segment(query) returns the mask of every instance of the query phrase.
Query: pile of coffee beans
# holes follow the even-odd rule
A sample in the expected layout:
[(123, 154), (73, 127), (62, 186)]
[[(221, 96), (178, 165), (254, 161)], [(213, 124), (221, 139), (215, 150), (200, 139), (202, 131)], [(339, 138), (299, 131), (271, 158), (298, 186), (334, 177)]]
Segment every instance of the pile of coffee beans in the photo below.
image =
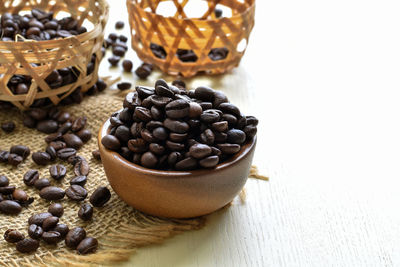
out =
[(0, 212), (6, 214), (12, 214), (12, 215), (20, 213), (22, 209), (22, 207), (26, 207), (31, 204), (34, 200), (33, 198), (28, 196), (28, 195), (24, 190), (16, 188), (16, 186), (9, 184), (9, 180), (5, 175), (0, 175)]
[(4, 163), (9, 164), (13, 166), (17, 166), (21, 163), (30, 155), (30, 151), (29, 147), (22, 145), (15, 145), (11, 147), (9, 151), (5, 150), (0, 150), (0, 163)]
[(59, 20), (53, 17), (54, 12), (48, 12), (38, 9), (33, 9), (30, 14), (24, 15), (5, 13), (1, 16), (0, 23), (1, 41), (22, 41), (25, 39), (30, 39), (38, 41), (62, 38), (66, 38), (74, 35), (78, 35), (87, 32), (86, 28), (79, 25), (79, 21), (72, 17), (66, 17)]
[[(56, 244), (64, 240), (67, 247), (72, 249), (76, 249), (79, 254), (87, 254), (95, 252), (98, 246), (98, 242), (96, 238), (88, 237), (85, 230), (81, 227), (77, 227), (70, 229), (67, 224), (60, 223), (60, 219), (64, 213), (64, 209), (61, 203), (52, 203), (49, 207), (47, 212), (38, 213), (31, 216), (28, 220), (28, 227), (27, 231), (30, 238), (25, 238), (25, 235), (14, 229), (8, 229), (4, 234), (4, 239), (10, 243), (16, 243), (16, 249), (22, 253), (30, 253), (35, 251), (39, 248), (41, 240), (48, 244)], [(91, 214), (93, 214), (93, 210), (89, 204), (86, 204), (86, 210), (91, 210)]]
[(136, 86), (136, 92), (129, 93), (124, 100), (122, 111), (114, 113), (110, 118), (111, 128), (109, 134), (103, 137), (102, 144), (107, 148), (117, 152), (127, 160), (151, 169), (172, 170), (191, 170), (199, 168), (212, 168), (240, 151), (242, 145), (249, 141), (256, 135), (258, 120), (252, 116), (244, 116), (236, 106), (229, 102), (227, 97), (223, 93), (204, 86), (199, 87), (194, 90), (186, 91), (183, 82), (176, 81), (170, 86), (163, 79), (155, 82), (155, 88)]

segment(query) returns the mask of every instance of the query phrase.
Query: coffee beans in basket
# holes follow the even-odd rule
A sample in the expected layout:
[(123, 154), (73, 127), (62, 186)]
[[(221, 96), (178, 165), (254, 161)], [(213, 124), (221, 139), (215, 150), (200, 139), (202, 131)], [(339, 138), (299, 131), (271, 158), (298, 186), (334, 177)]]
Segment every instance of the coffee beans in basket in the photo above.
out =
[(200, 168), (212, 168), (239, 152), (242, 146), (256, 136), (258, 120), (252, 116), (243, 116), (238, 107), (228, 101), (228, 99), (223, 93), (204, 86), (188, 91), (184, 89), (185, 84), (180, 82), (174, 83), (181, 86), (168, 85), (164, 80), (158, 80), (153, 88), (141, 86), (136, 86), (136, 92), (129, 93), (125, 98), (122, 111), (114, 113), (110, 118), (111, 128), (108, 135), (103, 137), (102, 143), (106, 148), (120, 153), (123, 157), (132, 162), (151, 169), (172, 170), (192, 170)]

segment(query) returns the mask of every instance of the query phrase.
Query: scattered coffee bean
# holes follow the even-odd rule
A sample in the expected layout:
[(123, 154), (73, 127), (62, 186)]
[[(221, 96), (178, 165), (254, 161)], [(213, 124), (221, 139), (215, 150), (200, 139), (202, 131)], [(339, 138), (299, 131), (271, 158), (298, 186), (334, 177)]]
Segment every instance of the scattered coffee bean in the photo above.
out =
[(21, 145), (15, 145), (10, 148), (10, 153), (19, 155), (20, 156), (24, 159), (25, 159), (29, 156), (30, 152), (30, 151), (29, 147)]
[(86, 235), (86, 231), (82, 228), (80, 227), (76, 227), (70, 230), (69, 231), (65, 238), (65, 243), (67, 247), (74, 249), (76, 249), (80, 242), (85, 239)]
[(16, 214), (20, 213), (22, 209), (21, 205), (17, 202), (12, 200), (4, 200), (0, 202), (0, 212), (7, 214)]
[(68, 198), (75, 201), (80, 201), (84, 200), (87, 196), (87, 190), (82, 187), (82, 186), (73, 184), (75, 185), (72, 185), (68, 188), (67, 188), (65, 192)]
[(25, 238), (23, 234), (18, 231), (14, 229), (8, 229), (4, 234), (4, 238), (7, 242), (12, 243), (16, 243), (24, 239)]
[(53, 186), (49, 186), (40, 190), (39, 194), (41, 198), (48, 200), (58, 200), (63, 199), (65, 195), (65, 191), (61, 188)]
[(66, 133), (68, 134), (63, 135), (63, 139), (67, 146), (70, 148), (76, 149), (76, 150), (80, 149), (83, 145), (83, 141), (76, 135), (71, 133)]
[(26, 192), (24, 190), (20, 189), (15, 189), (12, 194), (13, 199), (19, 202), (20, 203), (24, 203), (28, 200), (28, 196)]
[(42, 212), (44, 213), (40, 213), (32, 215), (28, 220), (28, 223), (29, 225), (34, 224), (41, 226), (42, 226), (44, 220), (47, 218), (52, 216), (52, 214), (48, 212)]
[(51, 177), (56, 180), (59, 180), (65, 177), (67, 170), (65, 166), (61, 164), (56, 164), (58, 165), (53, 165), (49, 168), (49, 172)]
[(117, 66), (121, 58), (118, 56), (110, 56), (112, 57), (108, 58), (109, 63), (113, 66)]
[(35, 182), (39, 179), (39, 172), (36, 170), (30, 169), (32, 170), (28, 170), (24, 175), (23, 180), (25, 184), (29, 186), (33, 186)]
[(37, 179), (34, 183), (34, 187), (39, 190), (40, 190), (45, 187), (50, 186), (51, 184), (50, 180), (46, 178), (40, 178), (42, 179)]
[(45, 242), (49, 244), (55, 244), (61, 241), (62, 241), (62, 237), (60, 233), (56, 231), (51, 231), (47, 232), (44, 232), (42, 235), (41, 239)]
[(89, 163), (85, 160), (87, 159), (82, 158), (81, 160), (76, 163), (75, 163), (74, 167), (74, 171), (75, 175), (80, 176), (88, 176), (89, 172), (90, 172), (90, 168)]
[(131, 88), (131, 83), (127, 82), (122, 82), (117, 84), (117, 88), (122, 91), (127, 90)]
[(16, 127), (14, 122), (10, 121), (9, 122), (5, 122), (1, 124), (1, 128), (4, 132), (9, 133), (13, 132), (15, 128)]
[(48, 134), (50, 134), (56, 132), (58, 128), (58, 124), (56, 121), (52, 120), (42, 120), (44, 121), (39, 121), (36, 126), (36, 129), (41, 132)]
[(47, 231), (53, 228), (58, 224), (59, 218), (55, 216), (53, 216), (46, 218), (43, 222), (42, 227), (44, 231)]
[(63, 214), (64, 213), (64, 209), (62, 205), (63, 204), (58, 203), (54, 203), (50, 205), (48, 209), (48, 212), (52, 214), (52, 215), (60, 218)]
[(87, 177), (85, 176), (78, 176), (71, 179), (70, 184), (73, 185), (79, 185), (83, 187), (86, 183), (87, 181)]
[(120, 29), (124, 28), (124, 24), (125, 25), (123, 21), (117, 21), (115, 25), (116, 30), (117, 29)]
[(101, 207), (105, 205), (110, 199), (111, 198), (111, 194), (108, 188), (106, 187), (100, 186), (93, 192), (90, 198), (90, 203), (95, 207)]
[(141, 79), (146, 79), (151, 73), (153, 68), (151, 64), (145, 63), (144, 63), (138, 67), (135, 71), (135, 74)]
[(41, 165), (47, 165), (51, 160), (51, 158), (49, 154), (45, 152), (34, 152), (32, 155), (32, 159), (36, 164)]
[(16, 187), (12, 185), (7, 185), (9, 186), (0, 187), (0, 194), (7, 195), (12, 194), (14, 192)]
[(9, 164), (13, 166), (18, 166), (21, 162), (22, 164), (23, 159), (22, 157), (16, 154), (10, 153), (8, 157), (8, 164)]
[(72, 148), (65, 148), (61, 149), (57, 151), (57, 155), (60, 159), (65, 160), (66, 160), (70, 157), (75, 156), (77, 152), (76, 149)]
[(100, 151), (98, 150), (94, 150), (93, 152), (92, 150), (92, 155), (94, 159), (98, 160), (102, 160), (101, 159)]
[(81, 241), (77, 247), (77, 249), (78, 253), (83, 255), (95, 252), (96, 251), (98, 246), (98, 240), (92, 237), (86, 237), (85, 239)]
[(123, 60), (122, 65), (125, 72), (131, 72), (133, 67), (133, 65), (132, 61), (128, 60)]
[(28, 228), (28, 235), (33, 239), (40, 239), (43, 233), (44, 232), (42, 227), (35, 224), (30, 224)]
[(59, 232), (61, 236), (61, 238), (64, 238), (67, 234), (69, 231), (69, 227), (65, 224), (57, 224), (53, 229), (53, 231)]
[(6, 176), (2, 175), (0, 175), (0, 187), (4, 187), (9, 185), (9, 180)]
[(83, 129), (81, 130), (77, 132), (76, 131), (76, 135), (80, 138), (83, 143), (85, 143), (89, 141), (92, 137), (92, 132), (90, 130), (86, 129)]
[(30, 253), (36, 251), (39, 247), (39, 241), (34, 239), (26, 238), (22, 240), (18, 242), (17, 241), (16, 247), (17, 251), (21, 252), (22, 253)]
[(87, 221), (91, 220), (93, 215), (93, 208), (90, 204), (86, 203), (85, 203), (83, 204), (82, 204), (78, 212), (78, 215), (82, 220)]

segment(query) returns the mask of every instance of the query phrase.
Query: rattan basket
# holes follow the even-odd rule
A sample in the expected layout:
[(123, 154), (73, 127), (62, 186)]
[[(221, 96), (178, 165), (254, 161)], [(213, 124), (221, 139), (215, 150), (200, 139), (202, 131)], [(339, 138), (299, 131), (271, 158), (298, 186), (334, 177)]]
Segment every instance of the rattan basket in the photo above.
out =
[[(245, 48), (249, 40), (249, 36), (254, 24), (255, 0), (210, 0), (204, 1), (207, 5), (205, 12), (200, 17), (190, 18), (186, 13), (196, 6), (189, 6), (193, 0), (127, 0), (127, 5), (132, 35), (132, 46), (141, 60), (156, 65), (163, 71), (172, 75), (192, 76), (199, 72), (205, 72), (209, 74), (216, 74), (223, 73), (237, 66), (245, 52)], [(174, 15), (169, 17), (160, 15), (158, 8), (163, 2), (170, 2), (176, 10)], [(232, 15), (217, 18), (215, 10), (221, 6), (231, 11)], [(239, 47), (244, 44), (244, 49)]]
[[(85, 21), (91, 23), (93, 27), (88, 32), (67, 38), (44, 41), (27, 40), (18, 42), (0, 41), (0, 101), (9, 102), (23, 110), (31, 106), (35, 100), (47, 98), (55, 105), (79, 88), (84, 93), (95, 84), (98, 78), (98, 69), (102, 54), (101, 49), (104, 37), (104, 30), (107, 20), (109, 7), (105, 0), (4, 0), (0, 3), (0, 14), (7, 12), (14, 14), (24, 11), (29, 11), (35, 8), (54, 12), (54, 17), (61, 11), (66, 12), (78, 20), (80, 25)], [(69, 67), (75, 69), (76, 81), (57, 88), (51, 88), (45, 79), (53, 70)], [(14, 94), (7, 84), (14, 75), (25, 75), (32, 78), (28, 93), (24, 94)], [(95, 64), (92, 72), (87, 74), (87, 67), (89, 63)]]

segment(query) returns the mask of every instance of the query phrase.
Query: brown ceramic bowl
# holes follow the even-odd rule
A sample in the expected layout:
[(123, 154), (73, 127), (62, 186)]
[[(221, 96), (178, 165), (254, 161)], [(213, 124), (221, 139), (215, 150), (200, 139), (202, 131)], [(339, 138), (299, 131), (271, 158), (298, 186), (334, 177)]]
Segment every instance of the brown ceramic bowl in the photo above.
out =
[(235, 156), (211, 169), (203, 169), (191, 171), (165, 171), (149, 169), (130, 162), (125, 159), (117, 153), (107, 149), (101, 144), (101, 139), (109, 132), (110, 124), (108, 119), (100, 130), (98, 137), (99, 148), (104, 169), (110, 184), (115, 192), (120, 196), (123, 201), (135, 208), (146, 213), (162, 217), (183, 218), (187, 218), (199, 216), (211, 213), (223, 207), (230, 202), (241, 190), (247, 180), (253, 157), (256, 144), (256, 138), (242, 146), (241, 150)]

